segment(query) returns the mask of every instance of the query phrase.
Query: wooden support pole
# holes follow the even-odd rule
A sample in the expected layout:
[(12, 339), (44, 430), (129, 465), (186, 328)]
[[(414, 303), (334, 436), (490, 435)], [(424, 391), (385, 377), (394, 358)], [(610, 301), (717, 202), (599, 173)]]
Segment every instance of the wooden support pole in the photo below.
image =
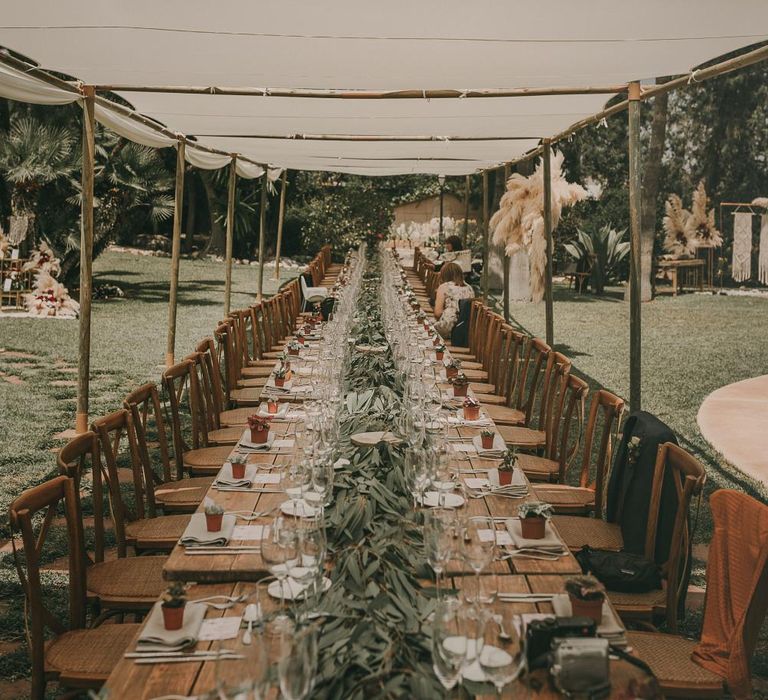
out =
[(287, 186), (287, 169), (283, 169), (281, 180), (281, 190), (279, 204), (278, 224), (276, 250), (274, 280), (278, 282), (280, 277), (279, 270), (284, 218), (286, 190)]
[(88, 431), (91, 324), (92, 274), (92, 262), (94, 219), (94, 173), (95, 151), (95, 92), (92, 86), (83, 86), (83, 116), (81, 178), (82, 187), (81, 208), (80, 279), (79, 353), (78, 360), (78, 385), (76, 415), (76, 432), (81, 433)]
[(483, 255), (482, 290), (483, 300), (487, 302), (489, 283), (489, 213), (488, 190), (488, 171), (483, 171), (482, 176), (483, 180), (482, 195)]
[(544, 182), (543, 197), (543, 207), (544, 229), (546, 241), (545, 293), (546, 341), (548, 345), (553, 346), (554, 340), (553, 299), (553, 245), (551, 208), (551, 143), (549, 139), (543, 139), (543, 178)]
[[(510, 282), (509, 278), (510, 270), (510, 260), (507, 254), (505, 244), (502, 249), (503, 271), (503, 315), (506, 322), (508, 322), (510, 318), (509, 303), (510, 305)], [(504, 185), (501, 192), (506, 192), (506, 184), (510, 176), (511, 168), (510, 164), (505, 164), (504, 169)]]
[(261, 302), (263, 298), (264, 257), (266, 230), (267, 188), (268, 190), (268, 168), (266, 164), (264, 166), (264, 173), (262, 177), (261, 190), (260, 213), (259, 238), (258, 260), (259, 264), (258, 279), (258, 290), (257, 301)]
[(180, 257), (181, 230), (182, 220), (185, 165), (185, 154), (186, 140), (180, 137), (177, 147), (177, 155), (175, 185), (174, 216), (173, 221), (171, 271), (169, 302), (169, 310), (168, 331), (165, 363), (167, 367), (173, 366), (175, 359), (175, 345)]
[(237, 178), (237, 156), (233, 155), (230, 165), (228, 188), (228, 195), (226, 229), (225, 275), (225, 295), (224, 312), (225, 316), (229, 315), (231, 303), (232, 273), (232, 261), (235, 215), (235, 201)]
[(639, 82), (630, 83), (629, 97), (628, 124), (629, 190), (630, 239), (630, 407), (633, 412), (641, 410), (642, 403), (641, 388), (641, 239), (641, 179), (640, 156), (640, 103), (641, 95)]
[(464, 230), (464, 246), (468, 245), (468, 235), (470, 204), (470, 197), (471, 177), (468, 173), (465, 178), (465, 200), (464, 223), (463, 232)]

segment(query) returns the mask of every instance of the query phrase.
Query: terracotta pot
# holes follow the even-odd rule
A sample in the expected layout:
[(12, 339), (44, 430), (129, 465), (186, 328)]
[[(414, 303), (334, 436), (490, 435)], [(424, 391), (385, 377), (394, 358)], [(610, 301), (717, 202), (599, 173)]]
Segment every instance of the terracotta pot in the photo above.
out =
[(437, 351), (435, 352), (436, 360), (440, 361), (443, 360), (444, 354), (444, 352), (442, 351)]
[(520, 518), (523, 539), (542, 539), (545, 535), (545, 531), (546, 517), (535, 517)]
[(493, 449), (495, 434), (490, 436), (481, 435), (481, 440), (482, 448), (487, 450), (487, 449)]
[(257, 444), (263, 444), (267, 442), (270, 429), (266, 428), (261, 430), (252, 429), (250, 430), (251, 438), (251, 442)]
[(286, 377), (275, 377), (274, 383), (275, 382), (275, 387), (283, 387), (285, 383), (286, 379)]
[(211, 514), (205, 513), (206, 525), (208, 532), (218, 532), (222, 529), (223, 513)]
[(430, 328), (430, 326), (428, 322), (426, 321), (424, 321), (423, 326), (425, 331), (429, 332)]
[(183, 621), (185, 608), (185, 604), (177, 607), (168, 607), (163, 603), (161, 607), (163, 615), (164, 625), (165, 629), (170, 631), (182, 629), (183, 625)]
[(244, 478), (246, 465), (245, 463), (232, 463), (231, 467), (233, 478), (240, 479)]
[(513, 471), (509, 470), (502, 470), (498, 470), (499, 480), (499, 486), (507, 486), (512, 483)]
[(435, 337), (434, 339), (433, 337), (433, 346), (437, 347), (441, 343), (441, 339), (439, 337)]
[(267, 410), (269, 414), (277, 414), (279, 409), (279, 405), (277, 401), (268, 401), (267, 404)]
[(467, 407), (466, 405), (463, 409), (463, 414), (465, 419), (471, 421), (478, 420), (480, 415), (480, 406), (474, 406)]
[(450, 379), (451, 378), (456, 377), (458, 374), (458, 368), (456, 367), (447, 367), (446, 370), (446, 377)]
[(300, 352), (300, 350), (298, 349), (290, 349), (289, 348), (288, 353), (290, 356), (299, 356)]
[(581, 600), (569, 594), (572, 610), (572, 616), (577, 617), (585, 617), (593, 619), (599, 625), (602, 618), (602, 612), (604, 599), (592, 600)]
[(298, 337), (297, 335), (297, 342), (302, 345), (306, 344), (305, 343), (305, 339), (304, 336), (299, 335)]
[(454, 384), (453, 387), (454, 397), (467, 397), (468, 385), (458, 385)]

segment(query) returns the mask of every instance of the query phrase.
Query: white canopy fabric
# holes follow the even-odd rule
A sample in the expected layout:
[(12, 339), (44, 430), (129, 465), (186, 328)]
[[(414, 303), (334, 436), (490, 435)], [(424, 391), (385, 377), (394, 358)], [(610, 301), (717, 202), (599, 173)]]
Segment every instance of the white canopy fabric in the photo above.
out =
[[(0, 44), (39, 62), (45, 68), (69, 74), (89, 84), (149, 86), (166, 85), (335, 90), (425, 90), (610, 85), (686, 73), (702, 62), (768, 38), (768, 4), (763, 0), (647, 0), (640, 4), (619, 0), (541, 0), (536, 4), (499, 0), (390, 0), (376, 5), (349, 0), (308, 3), (301, 0), (223, 0), (213, 5), (202, 0), (67, 0), (6, 0), (0, 22)], [(417, 172), (463, 174), (502, 164), (526, 152), (536, 139), (555, 134), (580, 119), (600, 111), (609, 95), (565, 95), (542, 97), (423, 99), (325, 99), (290, 97), (152, 93), (125, 90), (120, 92), (138, 111), (200, 142), (280, 167), (331, 170), (375, 175)], [(328, 141), (259, 138), (297, 134), (409, 137), (436, 137), (445, 141)], [(226, 157), (203, 155), (197, 162)]]

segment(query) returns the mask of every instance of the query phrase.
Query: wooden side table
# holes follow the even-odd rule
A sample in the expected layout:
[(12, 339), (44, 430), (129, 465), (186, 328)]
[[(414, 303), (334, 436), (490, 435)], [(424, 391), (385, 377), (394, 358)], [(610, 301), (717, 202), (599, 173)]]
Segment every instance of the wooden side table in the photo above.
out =
[(665, 278), (670, 280), (671, 284), (672, 294), (676, 297), (679, 290), (682, 290), (685, 286), (697, 288), (699, 291), (703, 291), (703, 280), (705, 263), (704, 259), (693, 258), (689, 259), (669, 260), (657, 260), (653, 277), (654, 285), (654, 294), (658, 291), (656, 287), (657, 272), (661, 272)]

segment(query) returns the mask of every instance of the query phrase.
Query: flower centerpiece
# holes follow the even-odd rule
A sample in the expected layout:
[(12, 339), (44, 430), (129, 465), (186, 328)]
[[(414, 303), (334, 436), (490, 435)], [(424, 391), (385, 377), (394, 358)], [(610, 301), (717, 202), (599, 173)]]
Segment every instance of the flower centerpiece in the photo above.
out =
[(224, 508), (218, 504), (212, 503), (205, 504), (204, 510), (207, 530), (210, 532), (218, 532), (221, 530), (224, 512)]
[(288, 380), (289, 371), (283, 363), (279, 368), (275, 370), (274, 375), (274, 382), (276, 387), (284, 387), (285, 382)]
[(606, 595), (605, 589), (602, 583), (592, 576), (581, 576), (568, 579), (565, 583), (565, 588), (570, 600), (573, 617), (587, 617), (593, 619), (597, 624), (601, 623), (603, 606)]
[(468, 378), (462, 373), (458, 373), (456, 377), (452, 378), (450, 382), (453, 388), (454, 397), (466, 397), (469, 384)]
[(270, 418), (264, 418), (254, 414), (248, 417), (248, 424), (251, 435), (251, 442), (255, 444), (265, 444), (268, 440), (270, 422)]
[(235, 455), (230, 458), (231, 469), (233, 478), (238, 479), (243, 479), (245, 476), (245, 472), (247, 461), (247, 456), (243, 455)]
[(488, 450), (493, 448), (494, 441), (496, 433), (493, 429), (489, 428), (483, 428), (480, 433), (481, 437), (481, 445), (484, 450)]
[(514, 446), (512, 447), (508, 447), (504, 455), (502, 463), (498, 468), (500, 486), (510, 485), (512, 481), (513, 473), (518, 461), (517, 450)]
[(165, 629), (170, 631), (177, 630), (182, 628), (185, 608), (187, 600), (186, 593), (186, 588), (184, 583), (178, 581), (171, 584), (162, 595), (161, 607)]
[(449, 379), (453, 378), (457, 376), (461, 367), (461, 362), (456, 359), (451, 359), (446, 366), (446, 377)]
[(441, 342), (440, 344), (436, 345), (434, 349), (435, 353), (435, 357), (437, 361), (443, 360), (444, 354), (446, 349), (445, 345)]
[(553, 509), (550, 504), (538, 501), (532, 501), (521, 504), (518, 508), (518, 514), (520, 518), (522, 534), (523, 538), (530, 539), (541, 539), (545, 537), (546, 521), (553, 515)]
[[(464, 419), (470, 421), (478, 420), (480, 416), (480, 402), (472, 397), (466, 397), (463, 403), (463, 411)], [(455, 378), (455, 374), (453, 378)]]

